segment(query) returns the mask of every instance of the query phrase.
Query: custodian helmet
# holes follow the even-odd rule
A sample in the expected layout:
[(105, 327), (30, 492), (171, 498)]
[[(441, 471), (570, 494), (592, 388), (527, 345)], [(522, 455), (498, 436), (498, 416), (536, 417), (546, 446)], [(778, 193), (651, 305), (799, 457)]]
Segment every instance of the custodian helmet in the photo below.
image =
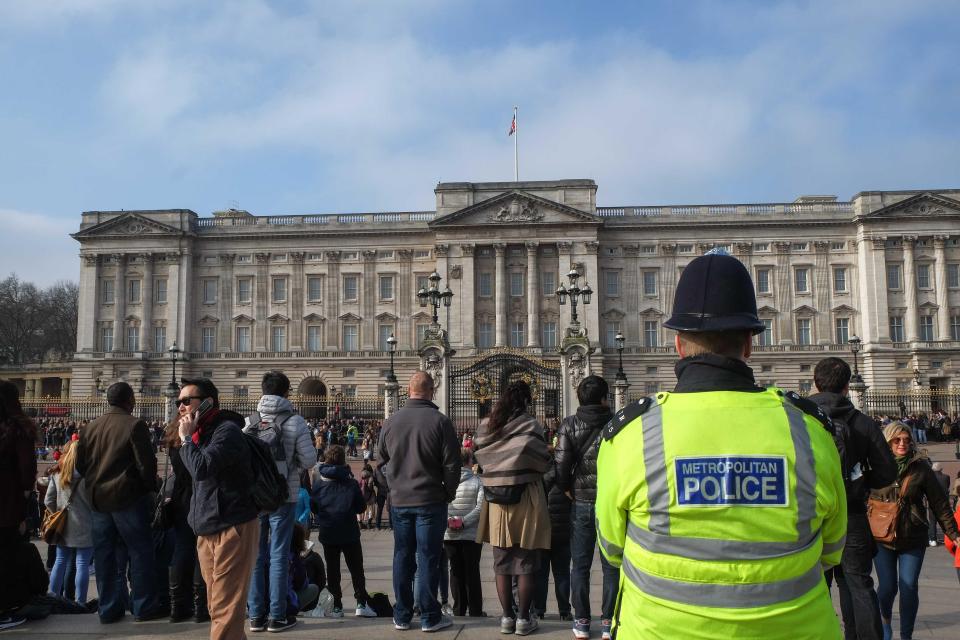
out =
[(752, 279), (746, 267), (737, 259), (729, 255), (709, 254), (694, 259), (682, 272), (676, 290), (672, 316), (664, 323), (665, 327), (679, 331), (706, 332), (736, 330), (748, 330), (755, 334), (761, 333), (766, 328), (758, 317), (756, 299)]

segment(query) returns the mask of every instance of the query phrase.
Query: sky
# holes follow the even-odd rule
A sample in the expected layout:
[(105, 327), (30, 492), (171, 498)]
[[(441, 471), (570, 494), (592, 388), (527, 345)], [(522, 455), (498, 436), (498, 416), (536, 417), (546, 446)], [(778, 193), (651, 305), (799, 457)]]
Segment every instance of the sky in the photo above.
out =
[(42, 285), (79, 278), (78, 244), (70, 238), (85, 210), (188, 208), (203, 216), (234, 205), (258, 215), (433, 209), (436, 182), (513, 180), (513, 141), (507, 135), (514, 104), (519, 107), (520, 180), (596, 179), (600, 206), (791, 201), (803, 194), (835, 194), (843, 201), (864, 190), (960, 188), (960, 41), (954, 36), (960, 8), (954, 0), (667, 1), (340, 0), (46, 0), (0, 3), (0, 223), (0, 270)]

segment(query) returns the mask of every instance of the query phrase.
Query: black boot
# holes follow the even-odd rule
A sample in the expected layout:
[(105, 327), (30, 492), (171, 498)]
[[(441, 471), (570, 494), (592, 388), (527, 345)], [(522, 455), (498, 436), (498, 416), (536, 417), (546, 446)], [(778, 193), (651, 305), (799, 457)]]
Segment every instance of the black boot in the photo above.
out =
[(189, 599), (192, 585), (189, 581), (184, 580), (182, 573), (176, 566), (169, 568), (170, 618), (170, 622), (175, 623), (187, 620), (192, 616), (192, 610)]
[(205, 583), (200, 575), (198, 569), (195, 581), (193, 585), (194, 589), (194, 622), (199, 623), (209, 622), (210, 618), (208, 610), (207, 592)]

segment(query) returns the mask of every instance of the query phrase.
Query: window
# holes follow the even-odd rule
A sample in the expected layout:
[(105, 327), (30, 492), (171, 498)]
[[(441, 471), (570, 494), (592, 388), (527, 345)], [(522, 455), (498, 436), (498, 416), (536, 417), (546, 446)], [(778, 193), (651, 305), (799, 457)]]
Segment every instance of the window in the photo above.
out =
[(541, 291), (543, 296), (549, 296), (554, 295), (557, 287), (556, 282), (556, 273), (552, 271), (546, 271), (541, 273)]
[(510, 272), (509, 276), (510, 296), (513, 297), (522, 297), (524, 294), (524, 273), (520, 272)]
[(285, 302), (287, 298), (287, 288), (286, 286), (287, 282), (286, 278), (273, 278), (272, 283), (272, 300), (276, 303)]
[(605, 289), (607, 297), (616, 297), (620, 295), (620, 271), (605, 271), (604, 273), (606, 289)]
[(753, 243), (753, 250), (756, 252), (765, 252), (769, 251), (769, 243)]
[(141, 281), (139, 279), (128, 281), (128, 302), (135, 304), (140, 303), (141, 299)]
[(953, 263), (947, 265), (947, 284), (949, 288), (960, 288), (960, 264)]
[(278, 352), (286, 351), (286, 326), (282, 325), (275, 325), (271, 327), (271, 351)]
[(811, 367), (811, 365), (807, 364), (801, 364), (799, 368), (800, 368), (801, 373), (802, 372), (810, 371)]
[(203, 280), (203, 304), (214, 304), (217, 300), (217, 281), (212, 279)]
[(951, 334), (951, 340), (960, 340), (960, 315), (953, 315), (950, 320)]
[(391, 275), (381, 275), (379, 278), (379, 296), (380, 300), (393, 300), (394, 296), (394, 277)]
[(836, 343), (842, 345), (846, 345), (849, 339), (849, 319), (845, 318), (835, 318), (835, 333)]
[(694, 248), (693, 244), (678, 244), (677, 247), (678, 253), (684, 254), (688, 254), (693, 252)]
[(416, 275), (416, 287), (415, 294), (421, 290), (428, 289), (429, 287), (429, 280), (427, 275)]
[(796, 242), (792, 243), (790, 247), (791, 251), (807, 251), (809, 245), (805, 242)]
[(840, 251), (846, 249), (846, 243), (842, 241), (836, 242), (831, 242), (831, 247), (830, 245), (831, 250), (836, 251)]
[(834, 293), (847, 292), (847, 270), (843, 267), (835, 267), (833, 272)]
[(492, 273), (488, 272), (482, 272), (478, 274), (478, 296), (485, 297), (490, 297), (493, 295), (492, 278)]
[(109, 352), (113, 350), (113, 326), (105, 326), (101, 328), (101, 349), (105, 352)]
[(645, 395), (650, 396), (657, 394), (659, 390), (659, 383), (655, 381), (650, 381), (646, 382), (645, 381), (644, 392)]
[(891, 290), (897, 290), (901, 289), (901, 268), (899, 264), (887, 264), (887, 288)]
[(343, 301), (356, 301), (358, 298), (358, 277), (355, 275), (345, 275), (343, 278)]
[(921, 315), (919, 318), (919, 339), (922, 341), (934, 341), (934, 316), (930, 315)]
[(321, 350), (322, 341), (321, 326), (315, 325), (311, 325), (307, 327), (307, 348), (309, 351), (316, 352)]
[(113, 304), (115, 300), (114, 280), (110, 279), (106, 279), (101, 282), (102, 286), (102, 300), (103, 304)]
[(621, 323), (611, 321), (606, 323), (605, 347), (610, 348), (617, 348), (616, 335), (620, 333), (621, 329)]
[(139, 328), (136, 326), (126, 326), (126, 349), (129, 351), (139, 351)]
[(426, 338), (427, 332), (430, 326), (428, 323), (418, 323), (415, 328), (416, 334), (416, 344), (421, 345)]
[(430, 250), (414, 250), (414, 259), (429, 258), (430, 256)]
[(541, 346), (545, 349), (554, 349), (557, 345), (557, 326), (556, 322), (550, 321), (548, 322), (544, 322), (541, 327)]
[(236, 352), (251, 352), (251, 328), (248, 326), (236, 327)]
[(932, 360), (930, 365), (932, 369), (942, 369), (943, 367), (943, 361), (940, 361)]
[(322, 286), (323, 282), (322, 277), (312, 276), (307, 278), (308, 301), (316, 303), (322, 301)]
[(154, 283), (154, 302), (158, 304), (165, 304), (167, 301), (167, 278), (162, 278), (160, 279), (156, 279)]
[(481, 349), (488, 349), (493, 347), (494, 343), (494, 331), (492, 323), (482, 321), (477, 324), (477, 346)]
[(919, 264), (916, 266), (917, 280), (917, 286), (921, 289), (930, 289), (930, 264)]
[(248, 396), (248, 386), (243, 386), (235, 385), (233, 388), (233, 396), (240, 398), (244, 398)]
[(357, 385), (343, 385), (343, 391), (344, 397), (349, 398), (356, 398), (357, 394)]
[(389, 350), (388, 338), (394, 333), (394, 325), (390, 324), (381, 324), (378, 328), (378, 349), (385, 352)]
[(809, 293), (809, 288), (808, 277), (809, 271), (807, 268), (795, 268), (795, 293)]
[(770, 269), (765, 268), (763, 269), (758, 269), (756, 273), (757, 277), (756, 283), (757, 287), (757, 292), (761, 294), (766, 294), (770, 293)]
[(657, 249), (656, 245), (644, 245), (640, 247), (641, 253), (647, 255), (655, 255)]
[(239, 255), (238, 254), (236, 259), (237, 263), (252, 263), (252, 255), (248, 254), (243, 254)]
[(288, 257), (289, 256), (285, 253), (281, 254), (274, 254), (272, 257), (272, 261), (275, 262), (287, 262)]
[(247, 370), (236, 370), (235, 375), (236, 378), (246, 378), (248, 373)]
[(358, 325), (344, 325), (342, 330), (343, 340), (343, 351), (357, 351), (359, 348), (359, 329)]
[(904, 335), (903, 316), (890, 316), (889, 319), (890, 339), (894, 342), (904, 342)]
[(812, 387), (812, 383), (807, 380), (802, 380), (798, 382), (798, 393), (803, 396), (809, 395), (811, 391)]
[(657, 272), (653, 270), (647, 270), (642, 273), (643, 283), (643, 294), (646, 296), (653, 296), (657, 295)]
[(201, 351), (204, 353), (212, 353), (216, 351), (216, 327), (202, 327), (202, 338)]
[(351, 368), (349, 369), (343, 369), (342, 372), (342, 377), (355, 377), (356, 371), (356, 370)]
[(154, 326), (153, 331), (154, 351), (161, 353), (166, 351), (166, 335), (165, 326)]
[(764, 318), (760, 320), (764, 325), (764, 330), (755, 336), (754, 340), (756, 346), (769, 346), (773, 345), (772, 334), (773, 319)]
[(526, 343), (525, 338), (525, 325), (523, 321), (516, 321), (511, 323), (510, 328), (510, 347), (524, 347)]
[(797, 336), (796, 334), (797, 345), (811, 345), (811, 320), (808, 318), (801, 318), (796, 321)]
[(647, 320), (644, 323), (644, 345), (647, 347), (655, 347), (659, 346), (659, 322)]
[(646, 366), (645, 371), (646, 375), (657, 375), (658, 373), (658, 367), (656, 366)]
[(252, 278), (239, 278), (237, 282), (237, 302), (243, 304), (247, 304), (251, 302), (252, 294)]

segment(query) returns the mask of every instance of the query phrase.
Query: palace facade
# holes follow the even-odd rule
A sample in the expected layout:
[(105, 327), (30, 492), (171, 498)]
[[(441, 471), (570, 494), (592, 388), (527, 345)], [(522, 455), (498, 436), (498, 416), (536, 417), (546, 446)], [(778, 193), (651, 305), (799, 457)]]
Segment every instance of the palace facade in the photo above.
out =
[(461, 365), (493, 351), (521, 352), (550, 364), (570, 320), (571, 304), (561, 305), (555, 292), (575, 269), (594, 291), (591, 302), (576, 309), (595, 351), (591, 365), (612, 380), (619, 364), (614, 335), (624, 334), (623, 366), (634, 396), (673, 386), (673, 333), (660, 325), (670, 310), (679, 273), (692, 258), (720, 246), (743, 261), (754, 276), (760, 314), (768, 329), (758, 337), (751, 363), (760, 382), (804, 391), (810, 388), (815, 362), (830, 354), (850, 359), (848, 340), (855, 335), (863, 340), (858, 367), (871, 388), (949, 387), (960, 371), (960, 189), (862, 192), (845, 202), (831, 196), (805, 196), (788, 203), (597, 206), (597, 185), (591, 179), (532, 182), (438, 184), (434, 211), (257, 216), (234, 209), (203, 217), (189, 210), (85, 211), (77, 234), (81, 257), (78, 344), (69, 394), (86, 397), (118, 378), (158, 396), (172, 376), (169, 346), (178, 345), (177, 375), (209, 375), (225, 394), (258, 396), (261, 373), (270, 368), (285, 369), (300, 394), (370, 395), (380, 392), (390, 365), (386, 338), (397, 336), (396, 370), (401, 382), (419, 365), (418, 344), (431, 322), (432, 308), (421, 308), (416, 294), (435, 270), (454, 294), (449, 307), (440, 307), (440, 321)]

